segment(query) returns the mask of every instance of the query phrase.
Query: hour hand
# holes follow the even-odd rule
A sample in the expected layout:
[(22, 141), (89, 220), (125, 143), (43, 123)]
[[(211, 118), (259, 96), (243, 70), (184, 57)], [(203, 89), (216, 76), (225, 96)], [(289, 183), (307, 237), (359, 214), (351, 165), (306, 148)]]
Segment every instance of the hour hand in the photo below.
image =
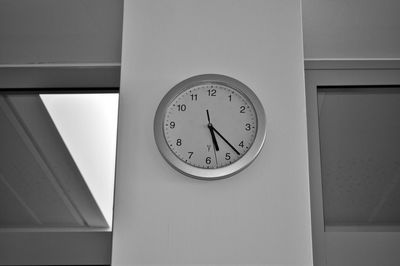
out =
[(216, 139), (215, 134), (213, 130), (212, 124), (210, 122), (208, 125), (208, 129), (209, 128), (213, 143), (214, 146), (216, 151), (219, 151), (219, 147), (217, 142)]
[(213, 127), (210, 121), (210, 117), (208, 109), (206, 109), (207, 118), (208, 122), (208, 128), (209, 128), (213, 143), (214, 146), (216, 151), (219, 151), (219, 147), (217, 143), (215, 135), (213, 129)]

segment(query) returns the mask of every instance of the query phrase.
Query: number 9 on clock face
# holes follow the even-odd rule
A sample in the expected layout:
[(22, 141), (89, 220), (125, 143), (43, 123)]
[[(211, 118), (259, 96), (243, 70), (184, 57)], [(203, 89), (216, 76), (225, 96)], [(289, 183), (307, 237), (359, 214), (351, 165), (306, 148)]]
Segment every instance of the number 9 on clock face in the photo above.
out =
[(265, 116), (263, 107), (255, 94), (245, 84), (226, 76), (209, 74), (192, 77), (180, 83), (170, 90), (159, 105), (154, 122), (154, 132), (157, 145), (164, 158), (177, 170), (191, 177), (209, 180), (225, 178), (238, 172), (251, 163), (260, 151), (265, 139)]

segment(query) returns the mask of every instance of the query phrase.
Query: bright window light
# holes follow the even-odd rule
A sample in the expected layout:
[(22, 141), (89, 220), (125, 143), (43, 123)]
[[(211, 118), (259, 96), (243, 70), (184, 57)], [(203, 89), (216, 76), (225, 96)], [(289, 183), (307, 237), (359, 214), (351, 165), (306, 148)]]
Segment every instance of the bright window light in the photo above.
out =
[(92, 94), (44, 94), (40, 95), (50, 115), (69, 151), (87, 184), (91, 192), (111, 229), (112, 224), (114, 189), (115, 168), (116, 150), (117, 128), (118, 104), (119, 95), (115, 93)]

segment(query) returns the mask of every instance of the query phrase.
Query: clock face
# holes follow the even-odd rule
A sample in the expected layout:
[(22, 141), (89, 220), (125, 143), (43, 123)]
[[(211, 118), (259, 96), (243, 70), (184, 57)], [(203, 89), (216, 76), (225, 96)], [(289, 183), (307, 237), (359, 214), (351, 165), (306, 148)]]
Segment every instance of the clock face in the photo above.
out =
[(230, 77), (213, 74), (206, 74), (193, 77), (183, 81), (170, 90), (165, 96), (158, 107), (154, 123), (155, 140), (162, 155), (174, 168), (187, 175), (196, 178), (210, 180), (228, 177), (244, 168), (254, 160), (263, 145), (265, 137), (265, 116), (263, 107), (255, 94), (244, 84)]
[(165, 138), (171, 150), (179, 159), (192, 166), (207, 169), (224, 167), (233, 163), (240, 159), (252, 146), (257, 130), (257, 118), (256, 113), (252, 104), (244, 95), (234, 89), (227, 86), (211, 82), (188, 88), (175, 98), (168, 107), (164, 121), (164, 132)]

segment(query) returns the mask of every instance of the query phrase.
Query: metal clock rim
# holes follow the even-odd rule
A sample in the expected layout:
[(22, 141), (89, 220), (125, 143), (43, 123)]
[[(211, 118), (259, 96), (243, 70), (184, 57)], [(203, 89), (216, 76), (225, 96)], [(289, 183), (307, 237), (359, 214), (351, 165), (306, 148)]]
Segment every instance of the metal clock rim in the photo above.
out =
[[(241, 82), (231, 77), (219, 74), (203, 74), (190, 77), (180, 82), (171, 89), (168, 92), (163, 98), (158, 106), (154, 120), (154, 135), (157, 146), (162, 156), (173, 168), (190, 177), (203, 180), (215, 180), (227, 178), (241, 171), (251, 164), (258, 155), (264, 144), (266, 136), (266, 120), (264, 108), (255, 93), (247, 86)], [(238, 160), (230, 165), (214, 169), (204, 169), (189, 165), (178, 158), (170, 149), (165, 139), (163, 125), (167, 108), (176, 97), (186, 90), (198, 85), (212, 83), (214, 83), (227, 86), (237, 91), (253, 105), (256, 114), (257, 124), (257, 130), (255, 138), (249, 150)]]

